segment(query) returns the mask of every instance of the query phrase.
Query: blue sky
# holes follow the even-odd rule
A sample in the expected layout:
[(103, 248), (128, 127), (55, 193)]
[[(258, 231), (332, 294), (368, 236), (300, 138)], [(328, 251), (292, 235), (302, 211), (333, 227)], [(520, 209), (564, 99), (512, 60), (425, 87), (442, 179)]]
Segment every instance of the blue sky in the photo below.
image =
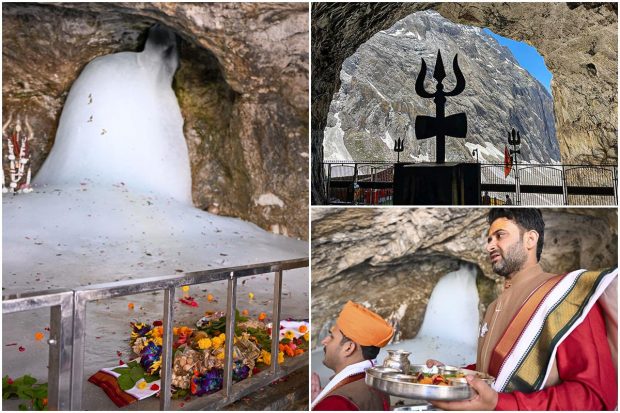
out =
[(500, 45), (508, 47), (520, 65), (525, 69), (534, 77), (551, 93), (550, 86), (552, 75), (548, 70), (541, 55), (537, 51), (534, 47), (530, 46), (525, 43), (502, 37), (485, 28), (483, 31), (491, 36), (498, 41)]

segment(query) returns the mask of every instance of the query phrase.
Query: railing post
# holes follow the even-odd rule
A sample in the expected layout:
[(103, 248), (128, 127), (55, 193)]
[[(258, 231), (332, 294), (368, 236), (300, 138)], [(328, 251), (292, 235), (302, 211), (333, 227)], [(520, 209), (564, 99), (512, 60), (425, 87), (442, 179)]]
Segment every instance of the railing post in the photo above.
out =
[(562, 184), (564, 201), (564, 205), (568, 205), (568, 198), (567, 189), (566, 174), (565, 167), (562, 163)]
[(73, 320), (73, 336), (72, 361), (71, 400), (72, 398), (71, 410), (82, 410), (82, 398), (84, 374), (84, 358), (85, 350), (86, 328), (85, 322), (86, 320), (86, 310), (87, 300), (78, 292), (74, 292)]
[(618, 183), (617, 168), (612, 166), (611, 168), (612, 172), (612, 182), (614, 189), (614, 205), (618, 205)]
[(328, 169), (327, 188), (326, 196), (327, 202), (325, 203), (329, 204), (331, 187), (331, 176), (332, 164), (330, 163), (328, 163)]
[(272, 376), (277, 374), (279, 367), (278, 362), (280, 327), (281, 305), (282, 277), (282, 270), (278, 270), (275, 272), (274, 285), (274, 295), (272, 319), (272, 328), (271, 365), (270, 367)]
[(61, 304), (50, 308), (50, 337), (48, 341), (49, 347), (48, 388), (48, 405), (51, 409), (60, 410), (71, 410), (71, 357), (73, 338), (73, 296), (67, 296), (62, 299)]
[(164, 290), (164, 306), (163, 329), (163, 343), (161, 371), (160, 404), (160, 410), (170, 410), (171, 402), (171, 381), (172, 371), (173, 339), (173, 324), (175, 291), (175, 287), (169, 287)]
[(235, 327), (236, 293), (237, 281), (234, 272), (230, 272), (230, 277), (228, 281), (227, 307), (226, 320), (225, 361), (223, 383), (223, 388), (227, 399), (230, 399), (232, 390), (233, 350)]

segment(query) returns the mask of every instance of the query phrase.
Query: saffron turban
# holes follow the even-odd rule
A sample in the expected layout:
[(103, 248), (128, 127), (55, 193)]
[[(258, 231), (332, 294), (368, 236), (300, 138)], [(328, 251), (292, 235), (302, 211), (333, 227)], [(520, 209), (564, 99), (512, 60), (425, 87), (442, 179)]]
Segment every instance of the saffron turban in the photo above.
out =
[(363, 346), (369, 346), (384, 347), (392, 337), (394, 333), (393, 329), (382, 317), (359, 304), (349, 301), (344, 307), (335, 323), (344, 335), (356, 343)]

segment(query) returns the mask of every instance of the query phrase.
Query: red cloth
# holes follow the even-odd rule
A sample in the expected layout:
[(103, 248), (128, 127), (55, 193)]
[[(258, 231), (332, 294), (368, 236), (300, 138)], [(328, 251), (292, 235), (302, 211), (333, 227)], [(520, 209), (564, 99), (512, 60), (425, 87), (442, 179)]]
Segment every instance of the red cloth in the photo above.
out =
[(512, 167), (512, 159), (510, 155), (509, 151), (507, 147), (505, 147), (504, 158), (504, 169), (505, 177), (506, 177), (510, 174)]
[(102, 388), (112, 401), (119, 407), (123, 407), (128, 405), (137, 401), (137, 399), (131, 395), (123, 391), (118, 384), (116, 377), (104, 371), (99, 371), (89, 378), (88, 381)]
[(326, 397), (318, 403), (313, 409), (315, 411), (357, 411), (359, 410), (358, 406), (345, 397), (338, 395), (333, 395)]
[(600, 307), (596, 304), (584, 320), (563, 342), (558, 348), (556, 355), (557, 367), (562, 383), (542, 390), (530, 393), (515, 392), (509, 393), (499, 393), (498, 402), (495, 410), (612, 410), (617, 406), (618, 392), (616, 371), (611, 358), (611, 354), (607, 342), (607, 336), (604, 319)]

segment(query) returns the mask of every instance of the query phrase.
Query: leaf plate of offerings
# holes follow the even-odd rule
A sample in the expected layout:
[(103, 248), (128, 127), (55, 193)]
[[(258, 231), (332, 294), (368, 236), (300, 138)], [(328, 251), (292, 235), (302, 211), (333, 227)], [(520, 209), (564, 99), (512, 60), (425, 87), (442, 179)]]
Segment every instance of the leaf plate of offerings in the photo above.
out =
[(430, 400), (442, 400), (447, 401), (464, 400), (472, 398), (476, 393), (467, 383), (465, 376), (471, 375), (484, 380), (489, 384), (493, 384), (494, 378), (484, 373), (467, 369), (445, 366), (429, 368), (425, 365), (414, 365), (406, 372), (391, 368), (380, 366), (374, 367), (367, 370), (365, 380), (366, 384), (391, 395), (413, 399)]

